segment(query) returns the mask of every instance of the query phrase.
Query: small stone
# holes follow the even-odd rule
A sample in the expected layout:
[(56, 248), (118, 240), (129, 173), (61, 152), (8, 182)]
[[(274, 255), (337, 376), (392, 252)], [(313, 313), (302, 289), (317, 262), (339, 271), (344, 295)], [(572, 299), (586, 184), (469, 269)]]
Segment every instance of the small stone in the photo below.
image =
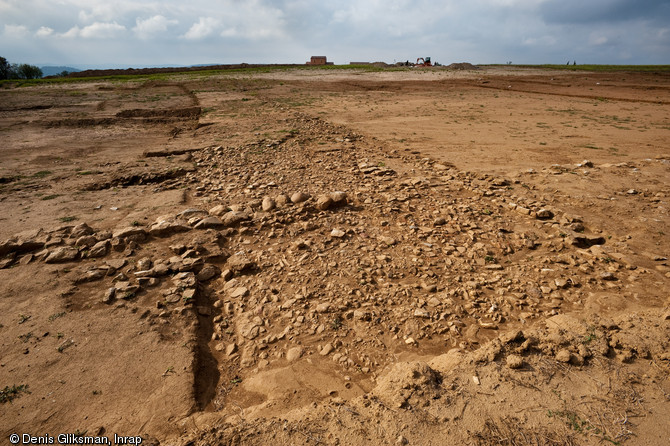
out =
[(380, 242), (388, 246), (391, 246), (396, 244), (397, 242), (393, 237), (387, 236), (380, 236), (378, 239)]
[(289, 203), (290, 201), (290, 197), (287, 197), (289, 196), (285, 194), (281, 194), (276, 197), (276, 204), (282, 206), (283, 206)]
[(256, 264), (254, 261), (242, 254), (235, 254), (228, 258), (227, 263), (229, 269), (235, 273), (240, 273), (254, 268)]
[(104, 262), (111, 268), (111, 269), (115, 271), (120, 269), (124, 267), (126, 265), (127, 261), (124, 259), (109, 259)]
[(76, 284), (95, 281), (100, 280), (105, 277), (107, 271), (103, 270), (95, 269), (86, 272), (74, 278), (73, 281)]
[(346, 192), (340, 191), (335, 191), (330, 194), (330, 197), (335, 205), (339, 206), (343, 205), (347, 203), (347, 196)]
[(426, 319), (430, 318), (430, 313), (427, 311), (423, 309), (416, 309), (414, 312), (414, 316), (417, 317), (422, 318), (426, 318)]
[(262, 205), (262, 209), (264, 212), (268, 212), (275, 209), (277, 205), (277, 204), (273, 198), (269, 197), (265, 197), (263, 200)]
[(220, 275), (221, 271), (216, 265), (206, 264), (200, 271), (196, 276), (198, 281), (205, 282), (210, 280), (218, 275)]
[(554, 281), (557, 288), (562, 289), (569, 288), (570, 284), (569, 283), (566, 279), (560, 278), (558, 278)]
[(186, 246), (182, 244), (176, 244), (174, 245), (170, 245), (169, 248), (172, 252), (178, 255), (180, 255), (186, 251)]
[(209, 210), (210, 215), (219, 217), (223, 215), (229, 211), (229, 207), (222, 205), (217, 205)]
[(233, 298), (239, 298), (247, 296), (249, 292), (248, 288), (244, 287), (237, 287), (230, 292), (230, 297)]
[(116, 287), (112, 287), (107, 289), (107, 290), (103, 296), (102, 302), (106, 304), (108, 304), (112, 302), (114, 298), (116, 293)]
[(344, 237), (346, 233), (345, 232), (341, 230), (336, 228), (331, 231), (330, 236), (336, 238), (342, 238)]
[(304, 352), (302, 347), (293, 347), (289, 349), (287, 353), (286, 358), (288, 362), (293, 362), (300, 358), (303, 354), (303, 352)]
[(316, 310), (319, 313), (326, 313), (330, 311), (331, 307), (329, 303), (321, 303), (317, 305)]
[(571, 360), (572, 355), (569, 350), (565, 349), (562, 349), (556, 354), (555, 359), (558, 361), (564, 363), (569, 363)]
[(422, 283), (422, 289), (428, 292), (432, 293), (437, 292), (438, 288), (436, 284), (432, 284)]
[(600, 279), (606, 281), (613, 281), (617, 280), (616, 276), (613, 273), (609, 272), (602, 272), (604, 273), (600, 274)]
[(537, 219), (550, 219), (554, 217), (554, 216), (553, 212), (547, 209), (541, 209), (537, 211), (536, 216)]
[(408, 345), (416, 344), (416, 342), (414, 338), (412, 337), (407, 337), (404, 342)]
[(319, 210), (326, 210), (330, 208), (333, 204), (333, 201), (331, 197), (327, 195), (322, 195), (320, 196), (319, 196), (316, 202), (315, 207)]
[(325, 344), (327, 345), (324, 345), (320, 352), (320, 355), (325, 356), (326, 356), (331, 353), (334, 349), (333, 345), (329, 343)]
[(197, 292), (195, 288), (186, 288), (182, 293), (182, 297), (186, 303), (187, 302), (192, 301), (195, 297)]
[(167, 264), (161, 263), (153, 266), (153, 267), (150, 271), (150, 276), (153, 277), (159, 277), (167, 275), (170, 273), (170, 269)]
[(226, 355), (229, 356), (230, 356), (237, 352), (238, 348), (237, 344), (235, 343), (231, 343), (233, 344), (229, 344), (226, 348)]
[(310, 195), (306, 193), (302, 192), (295, 192), (291, 197), (290, 199), (292, 203), (296, 204), (301, 203), (307, 201), (310, 197)]
[(507, 356), (506, 361), (507, 366), (511, 369), (518, 369), (522, 367), (523, 365), (523, 359), (520, 355), (511, 354)]
[(446, 219), (442, 217), (438, 217), (433, 221), (433, 225), (436, 226), (441, 226), (446, 224)]
[(142, 258), (137, 261), (136, 266), (138, 270), (147, 270), (151, 268), (152, 267), (152, 263), (151, 259), (144, 257), (146, 258)]
[(91, 247), (88, 253), (88, 257), (94, 258), (101, 257), (105, 256), (110, 248), (110, 244), (109, 240), (104, 240), (99, 242), (98, 242)]

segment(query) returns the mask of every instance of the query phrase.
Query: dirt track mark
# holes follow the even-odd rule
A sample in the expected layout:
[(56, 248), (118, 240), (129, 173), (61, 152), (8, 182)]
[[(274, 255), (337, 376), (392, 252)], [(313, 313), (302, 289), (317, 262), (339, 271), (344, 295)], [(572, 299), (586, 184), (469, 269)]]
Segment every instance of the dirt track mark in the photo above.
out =
[(92, 183), (84, 187), (84, 190), (93, 191), (102, 190), (120, 186), (122, 187), (162, 183), (166, 181), (179, 178), (187, 174), (189, 170), (179, 167), (181, 168), (171, 169), (163, 172), (159, 172), (140, 174), (134, 174), (122, 176), (116, 176), (108, 181)]
[(122, 118), (178, 118), (197, 119), (201, 112), (201, 107), (188, 107), (186, 108), (160, 109), (159, 110), (151, 109), (135, 109), (123, 110), (117, 113), (115, 117)]
[(625, 102), (636, 103), (646, 103), (664, 105), (670, 104), (670, 101), (623, 98), (619, 98), (599, 95), (589, 95), (569, 94), (565, 93), (536, 91), (528, 89), (522, 89), (511, 87), (506, 87), (489, 85), (475, 84), (473, 85), (480, 88), (524, 93), (555, 96), (570, 97), (587, 99)]

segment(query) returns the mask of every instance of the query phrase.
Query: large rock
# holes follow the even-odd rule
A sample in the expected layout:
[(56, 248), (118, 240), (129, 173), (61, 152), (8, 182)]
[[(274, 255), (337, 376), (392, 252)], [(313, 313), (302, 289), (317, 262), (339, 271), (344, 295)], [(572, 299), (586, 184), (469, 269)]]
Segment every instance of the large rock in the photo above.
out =
[(224, 224), (219, 218), (212, 216), (201, 219), (194, 227), (196, 229), (215, 229), (223, 227)]
[(252, 217), (248, 213), (240, 211), (231, 211), (223, 215), (222, 219), (223, 225), (227, 227), (231, 227), (236, 225), (243, 221), (249, 220)]
[(219, 217), (223, 215), (229, 211), (229, 207), (224, 205), (217, 205), (209, 210), (210, 215)]
[(177, 214), (177, 218), (180, 219), (185, 219), (187, 220), (193, 217), (204, 217), (208, 215), (209, 214), (205, 211), (200, 209), (190, 208), (189, 208)]
[(160, 236), (162, 237), (169, 236), (176, 233), (190, 231), (191, 229), (185, 220), (176, 219), (171, 216), (160, 216), (156, 220), (149, 229), (149, 233), (153, 236)]
[(89, 235), (84, 235), (76, 239), (75, 246), (77, 247), (81, 247), (88, 248), (96, 244), (98, 241), (95, 236)]
[(147, 232), (144, 228), (136, 226), (133, 226), (120, 229), (113, 232), (113, 238), (125, 239), (126, 238), (132, 238), (133, 240), (142, 239), (146, 236)]
[(46, 263), (57, 263), (68, 262), (76, 260), (79, 254), (79, 250), (69, 247), (59, 247), (49, 253), (49, 254), (45, 260)]
[(95, 231), (91, 228), (85, 223), (81, 223), (73, 227), (70, 236), (73, 238), (80, 238), (80, 237), (94, 234)]
[(97, 243), (90, 248), (88, 255), (88, 257), (102, 257), (106, 255), (109, 249), (110, 245), (109, 240), (104, 240)]

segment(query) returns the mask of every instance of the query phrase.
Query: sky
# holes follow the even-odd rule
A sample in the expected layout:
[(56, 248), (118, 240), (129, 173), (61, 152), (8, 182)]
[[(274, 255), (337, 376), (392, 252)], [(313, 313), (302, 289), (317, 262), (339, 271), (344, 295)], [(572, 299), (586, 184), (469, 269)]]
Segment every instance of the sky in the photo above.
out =
[(536, 64), (569, 62), (603, 64), (670, 64), (670, 0), (271, 0), (0, 0), (0, 55), (12, 63), (27, 63), (40, 66), (111, 67), (180, 66), (200, 64), (253, 63), (305, 63), (313, 55), (326, 56), (338, 65), (353, 61), (381, 61), (390, 63), (430, 56), (432, 60), (446, 65), (454, 62)]

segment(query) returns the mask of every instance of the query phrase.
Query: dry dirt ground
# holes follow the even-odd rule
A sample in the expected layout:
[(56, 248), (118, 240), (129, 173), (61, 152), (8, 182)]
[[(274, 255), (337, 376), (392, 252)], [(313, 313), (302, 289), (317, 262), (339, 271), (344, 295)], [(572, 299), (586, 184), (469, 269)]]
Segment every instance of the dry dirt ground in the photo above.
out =
[(670, 145), (670, 75), (666, 73), (575, 73), (485, 67), (476, 71), (424, 70), (387, 71), (297, 70), (206, 75), (192, 73), (129, 81), (95, 80), (0, 90), (0, 433), (4, 445), (10, 434), (107, 436), (142, 435), (145, 444), (178, 445), (240, 444), (351, 445), (388, 444), (433, 445), (617, 444), (654, 445), (670, 443), (670, 262)]

